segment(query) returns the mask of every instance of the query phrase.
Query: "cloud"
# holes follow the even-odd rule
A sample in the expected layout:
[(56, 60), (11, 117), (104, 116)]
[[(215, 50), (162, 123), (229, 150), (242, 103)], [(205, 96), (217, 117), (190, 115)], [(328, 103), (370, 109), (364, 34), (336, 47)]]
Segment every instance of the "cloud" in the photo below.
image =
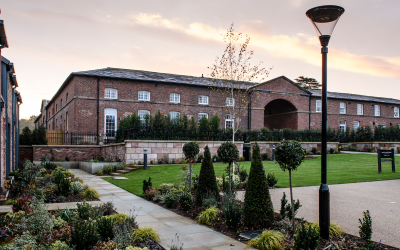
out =
[[(278, 57), (297, 59), (316, 66), (321, 65), (320, 43), (317, 37), (301, 33), (291, 36), (256, 32), (260, 29), (254, 29), (251, 21), (240, 27), (241, 32), (249, 34), (251, 38), (250, 45), (258, 47), (272, 55)], [(328, 56), (329, 67), (333, 69), (337, 69), (345, 71), (370, 75), (384, 77), (400, 77), (400, 71), (398, 70), (400, 65), (400, 58), (353, 54), (347, 51), (339, 49), (330, 49)], [(202, 39), (208, 39), (222, 42), (221, 36), (226, 30), (210, 26), (199, 22), (195, 22), (184, 26), (179, 19), (167, 19), (158, 14), (141, 13), (130, 17), (135, 24), (151, 26), (155, 26), (181, 32)], [(261, 27), (265, 24), (257, 19), (254, 23)]]

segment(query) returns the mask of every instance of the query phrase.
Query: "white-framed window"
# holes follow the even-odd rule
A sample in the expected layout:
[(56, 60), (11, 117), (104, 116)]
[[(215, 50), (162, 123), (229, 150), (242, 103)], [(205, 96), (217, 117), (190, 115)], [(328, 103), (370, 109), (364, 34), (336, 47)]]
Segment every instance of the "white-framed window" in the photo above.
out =
[(114, 99), (118, 99), (118, 93), (117, 89), (107, 88), (105, 90), (105, 98)]
[(363, 115), (363, 104), (357, 104), (357, 115)]
[(138, 98), (138, 100), (149, 101), (150, 101), (150, 92), (146, 91), (139, 91)]
[(198, 116), (198, 122), (200, 122), (200, 120), (204, 117), (206, 117), (208, 120), (208, 114), (206, 113), (199, 113)]
[(316, 100), (316, 112), (321, 112), (322, 111), (322, 107), (321, 100)]
[(104, 111), (105, 113), (105, 127), (104, 125), (105, 130), (104, 133), (106, 137), (110, 138), (114, 138), (116, 133), (117, 127), (117, 109), (106, 108)]
[(347, 131), (346, 130), (346, 121), (345, 120), (341, 120), (339, 125), (339, 129), (343, 132)]
[(380, 116), (380, 106), (378, 105), (374, 105), (374, 116)]
[(227, 114), (225, 118), (225, 129), (230, 128), (232, 128), (233, 121), (232, 116), (233, 115)]
[(399, 118), (399, 108), (398, 107), (394, 107), (394, 118)]
[(169, 112), (170, 118), (171, 119), (175, 119), (180, 118), (180, 112), (179, 112), (171, 111), (173, 112)]
[(346, 114), (346, 104), (341, 102), (340, 105), (340, 114)]
[(176, 103), (180, 103), (180, 94), (172, 93), (170, 95), (170, 102)]
[(353, 124), (353, 130), (356, 131), (358, 130), (360, 126), (359, 121), (354, 121)]
[(146, 110), (140, 110), (138, 111), (138, 115), (140, 119), (140, 120), (144, 121), (145, 119), (145, 117), (147, 114), (150, 115), (150, 111)]
[(232, 98), (226, 98), (226, 106), (234, 106), (234, 99)]
[(209, 104), (209, 100), (208, 96), (204, 96), (200, 95), (198, 100), (198, 104), (208, 105)]

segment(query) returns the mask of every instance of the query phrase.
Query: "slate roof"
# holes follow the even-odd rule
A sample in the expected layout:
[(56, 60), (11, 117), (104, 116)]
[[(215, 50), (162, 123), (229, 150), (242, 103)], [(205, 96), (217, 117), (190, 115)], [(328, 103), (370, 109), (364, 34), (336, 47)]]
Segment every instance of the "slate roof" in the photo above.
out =
[[(327, 97), (331, 99), (341, 99), (358, 101), (362, 101), (380, 103), (395, 104), (400, 105), (400, 100), (389, 98), (376, 97), (360, 95), (343, 93), (329, 92), (328, 91), (327, 96)], [(312, 97), (321, 97), (322, 95), (321, 91), (315, 90), (308, 90), (312, 93)]]
[[(193, 85), (200, 86), (216, 86), (223, 87), (227, 85), (222, 81), (215, 83), (213, 78), (189, 76), (164, 73), (146, 71), (126, 69), (112, 68), (108, 67), (108, 68), (99, 69), (86, 71), (74, 72), (71, 74), (76, 75), (91, 76), (112, 78), (145, 81), (150, 81), (170, 83), (181, 84)], [(250, 83), (248, 84), (240, 84), (239, 86), (242, 88), (247, 88), (255, 85), (257, 83)]]

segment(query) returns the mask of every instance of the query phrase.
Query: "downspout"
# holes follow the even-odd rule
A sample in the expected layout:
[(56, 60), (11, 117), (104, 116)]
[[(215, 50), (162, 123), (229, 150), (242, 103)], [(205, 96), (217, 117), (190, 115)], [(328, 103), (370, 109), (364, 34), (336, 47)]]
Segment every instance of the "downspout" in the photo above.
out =
[(99, 85), (100, 77), (98, 77), (97, 80), (97, 134), (96, 132), (97, 136), (97, 144), (99, 144)]
[(11, 162), (9, 171), (13, 171), (14, 167), (15, 151), (15, 136), (14, 132), (15, 132), (14, 126), (15, 122), (15, 115), (14, 111), (15, 105), (15, 95), (14, 88), (12, 88), (12, 117), (11, 121), (12, 127), (12, 134), (11, 138), (13, 139), (12, 145), (13, 144), (12, 148), (11, 149), (11, 153), (12, 157), (11, 158)]
[(248, 112), (248, 130), (251, 130), (251, 99), (252, 101), (251, 97), (251, 93), (253, 92), (249, 92), (249, 97)]
[(309, 128), (311, 131), (311, 93), (309, 96)]

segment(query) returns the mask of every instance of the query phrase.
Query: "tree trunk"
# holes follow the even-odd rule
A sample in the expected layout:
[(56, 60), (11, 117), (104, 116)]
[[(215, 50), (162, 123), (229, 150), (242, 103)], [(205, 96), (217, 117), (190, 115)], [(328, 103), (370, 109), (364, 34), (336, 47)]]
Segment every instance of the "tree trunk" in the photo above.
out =
[(290, 190), (290, 197), (291, 201), (292, 217), (292, 221), (293, 235), (295, 232), (295, 222), (294, 205), (292, 189), (291, 172), (290, 168), (289, 170), (289, 174)]
[(231, 164), (229, 163), (228, 171), (229, 177), (228, 176), (229, 180), (229, 195), (230, 197), (232, 193), (231, 190)]
[(192, 175), (191, 160), (190, 158), (189, 160), (189, 166), (190, 164), (189, 171), (189, 193), (191, 193), (191, 189)]

